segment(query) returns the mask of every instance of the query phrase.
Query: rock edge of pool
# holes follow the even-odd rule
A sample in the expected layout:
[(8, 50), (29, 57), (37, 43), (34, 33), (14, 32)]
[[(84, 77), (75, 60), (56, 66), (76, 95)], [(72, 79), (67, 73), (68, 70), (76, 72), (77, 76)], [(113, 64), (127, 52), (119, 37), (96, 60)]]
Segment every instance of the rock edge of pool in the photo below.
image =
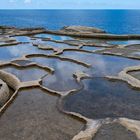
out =
[(42, 140), (48, 139), (49, 140), (106, 140), (110, 139), (117, 140), (140, 140), (140, 52), (140, 34), (129, 34), (122, 35), (107, 33), (104, 29), (82, 26), (66, 26), (56, 31), (43, 28), (20, 28), (4, 26), (0, 26), (0, 127), (0, 137), (4, 140), (26, 140), (24, 139), (33, 140), (37, 139)]

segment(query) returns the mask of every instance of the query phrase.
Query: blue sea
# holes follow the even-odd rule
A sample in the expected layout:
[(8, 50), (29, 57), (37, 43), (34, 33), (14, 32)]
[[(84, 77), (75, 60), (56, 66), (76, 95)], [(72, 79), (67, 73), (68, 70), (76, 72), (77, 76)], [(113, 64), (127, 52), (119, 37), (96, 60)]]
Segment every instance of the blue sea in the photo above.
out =
[(64, 27), (62, 26), (74, 25), (78, 25), (91, 26), (101, 28), (109, 32), (109, 33), (124, 34), (140, 34), (140, 10), (0, 10), (0, 25), (4, 25), (20, 27), (45, 27), (45, 28), (54, 30)]

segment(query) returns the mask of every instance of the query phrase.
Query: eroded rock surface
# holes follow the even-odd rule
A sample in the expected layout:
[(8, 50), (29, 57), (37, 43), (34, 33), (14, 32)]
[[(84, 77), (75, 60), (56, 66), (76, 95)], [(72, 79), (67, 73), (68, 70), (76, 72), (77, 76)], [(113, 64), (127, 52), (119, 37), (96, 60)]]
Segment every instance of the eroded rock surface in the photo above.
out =
[[(0, 26), (0, 80), (0, 107), (0, 137), (4, 140), (22, 140), (26, 139), (33, 140), (37, 139), (58, 140), (92, 140), (109, 140), (138, 140), (140, 137), (140, 89), (140, 74), (139, 70), (140, 60), (140, 47), (139, 43), (140, 35), (121, 35), (107, 34), (104, 30), (92, 27), (76, 26), (67, 26), (57, 31), (53, 31), (42, 28), (20, 28)], [(116, 55), (114, 56), (107, 56), (109, 55)]]
[(96, 137), (92, 139), (94, 140), (138, 140), (138, 139), (135, 134), (130, 131), (129, 131), (124, 127), (116, 123), (117, 124), (104, 125), (100, 128), (99, 132), (94, 136)]
[(140, 70), (135, 70), (137, 71), (133, 71), (129, 72), (129, 74), (135, 77), (135, 78), (140, 80)]
[(49, 140), (63, 140), (61, 139), (69, 140), (80, 131), (84, 127), (83, 122), (82, 122), (64, 114), (58, 111), (56, 105), (58, 98), (58, 97), (50, 95), (50, 94), (38, 88), (33, 88), (35, 89), (28, 89), (20, 91), (18, 96), (15, 100), (13, 104), (7, 109), (0, 119), (0, 137), (4, 140), (24, 140), (26, 139), (31, 140), (40, 139), (45, 140), (46, 138)]
[(4, 103), (8, 100), (10, 95), (10, 91), (9, 88), (5, 82), (0, 79), (0, 107), (4, 105)]
[(131, 58), (136, 59), (140, 59), (140, 54), (139, 53), (140, 49), (140, 45), (139, 44), (136, 44), (132, 45), (122, 46), (118, 47), (109, 49), (104, 49), (103, 51), (99, 51), (99, 53), (106, 54), (115, 55)]
[(85, 33), (86, 34), (91, 33), (89, 34), (94, 33), (104, 33), (106, 32), (102, 30), (97, 28), (82, 26), (65, 26), (67, 27), (63, 27), (60, 31), (65, 32), (80, 33)]

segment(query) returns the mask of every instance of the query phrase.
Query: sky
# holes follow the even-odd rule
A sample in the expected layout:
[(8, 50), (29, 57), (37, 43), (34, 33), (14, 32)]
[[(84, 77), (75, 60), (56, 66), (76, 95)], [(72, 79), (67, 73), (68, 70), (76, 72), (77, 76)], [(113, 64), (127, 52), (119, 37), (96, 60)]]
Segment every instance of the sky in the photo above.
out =
[(0, 0), (0, 9), (140, 9), (140, 0)]

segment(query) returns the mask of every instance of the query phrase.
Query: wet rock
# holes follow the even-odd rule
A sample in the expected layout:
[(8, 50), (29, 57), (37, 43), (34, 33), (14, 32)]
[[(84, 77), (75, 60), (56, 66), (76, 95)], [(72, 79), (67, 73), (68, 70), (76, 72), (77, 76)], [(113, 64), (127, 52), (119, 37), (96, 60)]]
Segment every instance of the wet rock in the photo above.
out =
[(43, 140), (71, 140), (75, 134), (76, 135), (83, 128), (84, 124), (84, 123), (80, 121), (62, 113), (57, 109), (57, 102), (58, 98), (57, 96), (53, 96), (49, 93), (42, 90), (38, 88), (33, 88), (35, 89), (30, 88), (32, 89), (27, 89), (20, 91), (17, 97), (11, 105), (1, 117), (0, 122), (0, 138), (3, 138), (3, 140), (26, 140), (24, 139), (33, 140), (38, 140), (36, 139)]
[(105, 53), (116, 54), (116, 55), (119, 54), (126, 55), (133, 52), (134, 51), (129, 49), (123, 48), (111, 48), (113, 49), (109, 49), (101, 51), (101, 52)]
[(46, 49), (44, 48), (48, 49), (51, 48), (55, 50), (63, 49), (61, 50), (68, 48), (76, 48), (77, 46), (76, 45), (78, 44), (74, 45), (76, 44), (72, 44), (68, 45), (70, 44), (66, 42), (67, 43), (63, 42), (65, 43), (57, 43), (54, 41), (43, 41), (42, 43), (38, 43), (39, 48), (44, 49), (42, 48)]
[(137, 47), (137, 50), (135, 47), (137, 46), (130, 46), (130, 48), (128, 47), (118, 48), (106, 49), (102, 51), (97, 52), (103, 54), (116, 55), (130, 58), (140, 59), (139, 51)]
[(140, 44), (130, 44), (132, 45), (127, 45), (125, 48), (138, 50), (140, 51)]
[(5, 82), (0, 79), (0, 106), (3, 106), (8, 99), (10, 95), (9, 88)]
[(5, 42), (9, 42), (16, 41), (15, 38), (11, 37), (3, 36), (5, 37), (1, 37), (0, 40), (0, 41)]
[[(82, 87), (79, 80), (86, 77), (85, 73), (89, 73), (92, 75), (97, 76), (116, 75), (123, 69), (128, 66), (139, 64), (139, 61), (113, 56), (96, 55), (90, 52), (86, 53), (81, 49), (92, 51), (104, 48), (113, 48), (111, 49), (106, 49), (112, 54), (135, 58), (140, 56), (140, 44), (135, 44), (121, 47), (105, 40), (99, 40), (99, 38), (118, 38), (116, 39), (124, 38), (126, 39), (139, 38), (139, 35), (116, 35), (108, 34), (104, 31), (98, 28), (79, 26), (67, 26), (58, 31), (47, 31), (53, 34), (45, 34), (48, 32), (43, 28), (26, 28), (20, 29), (12, 27), (0, 27), (0, 45), (2, 46), (0, 49), (0, 57), (1, 61), (12, 60), (11, 64), (14, 67), (2, 67), (6, 71), (10, 73), (8, 74), (0, 71), (0, 77), (5, 79), (0, 84), (0, 108), (18, 88), (40, 86), (48, 91), (53, 91), (61, 96), (73, 90), (79, 90), (76, 94), (69, 95), (63, 100), (65, 110), (71, 111), (79, 113), (88, 118), (97, 119), (103, 119), (107, 117), (114, 118), (125, 117), (139, 121), (140, 115), (139, 102), (140, 98), (139, 91), (131, 89), (126, 83), (118, 80), (113, 81), (103, 78), (96, 78), (88, 80), (84, 80), (84, 89), (80, 91)], [(12, 139), (16, 140), (21, 139), (34, 139), (63, 140), (70, 140), (83, 128), (84, 124), (82, 122), (62, 113), (58, 109), (58, 105), (56, 104), (59, 98), (50, 94), (50, 93), (37, 88), (33, 88), (20, 91), (17, 97), (2, 116), (0, 120), (0, 138), (7, 140)], [(107, 139), (116, 140), (138, 140), (132, 132), (128, 131), (123, 127), (118, 124), (110, 124), (108, 125), (103, 125), (95, 137), (95, 140), (109, 140)], [(87, 70), (85, 67), (78, 66), (79, 62), (72, 59), (76, 59), (82, 62), (91, 64), (93, 67)], [(56, 59), (51, 54), (56, 51), (63, 54), (60, 56), (67, 56), (68, 58)], [(138, 79), (140, 79), (140, 73), (138, 70), (128, 73)], [(51, 67), (53, 72), (48, 75), (47, 66)], [(41, 39), (31, 40), (34, 34)], [(24, 43), (22, 45), (10, 46), (20, 42)], [(39, 84), (38, 79), (42, 78), (42, 82)], [(38, 57), (43, 55), (45, 59), (41, 57), (38, 60)], [(23, 55), (28, 55), (26, 60)], [(61, 34), (65, 36), (55, 35), (54, 34)], [(68, 36), (74, 36), (75, 38), (66, 37)], [(23, 59), (13, 60), (20, 57)], [(42, 45), (38, 44), (40, 43), (45, 43)], [(132, 128), (133, 124), (128, 128)], [(47, 51), (48, 48), (52, 51)], [(9, 45), (6, 47), (3, 45)], [(50, 56), (46, 56), (48, 53)], [(30, 56), (36, 56), (33, 58)], [(69, 59), (70, 62), (66, 62)], [(132, 129), (128, 129), (134, 132)], [(14, 89), (13, 91), (10, 87)]]
[(106, 125), (108, 124), (102, 126), (98, 132), (92, 140), (138, 140), (138, 139), (135, 134), (130, 131), (129, 131), (125, 128), (119, 124), (115, 123), (116, 124), (110, 124)]
[(85, 44), (82, 40), (65, 40), (64, 43), (71, 45), (78, 46)]
[(127, 73), (131, 75), (134, 77), (135, 77), (135, 78), (140, 80), (140, 70), (138, 70), (129, 72)]
[(26, 66), (32, 63), (32, 61), (26, 60), (16, 60), (11, 62), (13, 63), (11, 64), (14, 64), (22, 66)]
[(60, 31), (65, 32), (70, 32), (75, 33), (73, 32), (78, 33), (91, 33), (89, 34), (96, 33), (105, 33), (105, 31), (98, 28), (91, 27), (81, 26), (65, 26), (67, 27), (63, 27)]
[(17, 42), (16, 42), (15, 38), (6, 36), (2, 36), (1, 38), (0, 36), (0, 47), (2, 46), (15, 45), (19, 43)]

